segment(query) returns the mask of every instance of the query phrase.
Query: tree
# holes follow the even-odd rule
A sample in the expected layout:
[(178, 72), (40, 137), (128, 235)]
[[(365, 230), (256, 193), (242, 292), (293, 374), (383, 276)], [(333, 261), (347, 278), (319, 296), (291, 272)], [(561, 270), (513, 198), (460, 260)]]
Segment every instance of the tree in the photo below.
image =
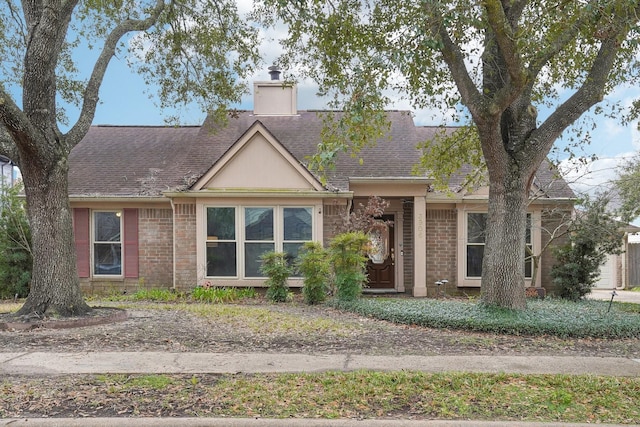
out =
[(559, 290), (559, 295), (563, 298), (575, 301), (580, 299), (590, 292), (600, 273), (600, 267), (604, 262), (608, 254), (619, 254), (623, 252), (623, 236), (622, 223), (617, 220), (613, 213), (607, 210), (610, 200), (605, 195), (598, 195), (595, 199), (586, 198), (580, 202), (582, 208), (577, 211), (577, 217), (569, 224), (568, 229), (570, 233), (569, 243), (556, 249), (555, 252), (558, 263), (552, 267), (551, 275)]
[(19, 196), (21, 185), (0, 187), (0, 253), (4, 254), (0, 258), (0, 299), (4, 298), (25, 297), (28, 293), (31, 276), (32, 260), (30, 231), (25, 208), (24, 200)]
[[(449, 109), (462, 105), (471, 118), (478, 137), (480, 157), (467, 148), (450, 151), (486, 162), (490, 187), (487, 231), (482, 273), (482, 299), (484, 303), (517, 309), (525, 308), (524, 283), (524, 254), (527, 204), (533, 176), (559, 136), (621, 81), (636, 79), (635, 59), (639, 2), (627, 0), (587, 0), (581, 1), (549, 0), (428, 0), (412, 2), (392, 0), (352, 0), (283, 2), (275, 0), (263, 0), (259, 11), (266, 22), (285, 23), (290, 27), (281, 64), (292, 68), (296, 64), (301, 74), (318, 82), (321, 94), (333, 94), (335, 103), (347, 112), (338, 127), (349, 130), (346, 139), (333, 138), (322, 146), (329, 153), (361, 149), (373, 140), (370, 125), (381, 122), (381, 112), (389, 101), (385, 91), (394, 90), (404, 94), (416, 107), (434, 106)], [(539, 124), (537, 110), (540, 105), (552, 110)], [(333, 160), (335, 156), (325, 155), (318, 158)]]
[(614, 183), (614, 187), (618, 194), (621, 202), (620, 211), (624, 220), (629, 222), (636, 218), (640, 215), (640, 154), (636, 154), (633, 158), (629, 159), (620, 169), (616, 180)]
[[(0, 134), (0, 153), (12, 159), (22, 172), (32, 236), (33, 270), (30, 295), (17, 315), (41, 314), (54, 311), (63, 316), (86, 313), (90, 309), (81, 296), (77, 271), (67, 179), (69, 153), (85, 136), (92, 122), (99, 99), (99, 90), (111, 59), (117, 55), (127, 55), (133, 67), (143, 74), (147, 82), (158, 85), (160, 106), (167, 107), (198, 101), (200, 106), (223, 117), (223, 104), (237, 100), (245, 88), (237, 79), (251, 72), (259, 57), (256, 51), (257, 31), (239, 16), (235, 3), (229, 0), (118, 0), (114, 1), (94, 0), (32, 0), (20, 2), (7, 0), (0, 9)], [(71, 124), (64, 110), (69, 106), (79, 108), (79, 117)], [(88, 71), (81, 68), (85, 62), (76, 59), (90, 57), (94, 51), (96, 56)], [(13, 93), (22, 98), (20, 107)]]

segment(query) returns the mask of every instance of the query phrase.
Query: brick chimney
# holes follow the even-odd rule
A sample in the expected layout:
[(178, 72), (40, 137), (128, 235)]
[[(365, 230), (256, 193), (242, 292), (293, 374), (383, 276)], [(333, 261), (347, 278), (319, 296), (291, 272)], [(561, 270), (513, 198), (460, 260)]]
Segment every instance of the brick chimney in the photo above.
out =
[(271, 81), (258, 81), (254, 82), (254, 115), (284, 116), (297, 114), (297, 88), (294, 84), (286, 83), (280, 80), (281, 70), (276, 66), (270, 66), (268, 69), (271, 77)]

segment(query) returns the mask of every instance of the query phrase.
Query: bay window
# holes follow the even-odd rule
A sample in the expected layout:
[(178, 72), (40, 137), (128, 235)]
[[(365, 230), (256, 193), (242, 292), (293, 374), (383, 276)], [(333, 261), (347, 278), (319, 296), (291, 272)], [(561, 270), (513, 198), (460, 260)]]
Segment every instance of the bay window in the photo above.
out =
[(313, 207), (284, 207), (280, 206), (250, 207), (230, 207), (206, 207), (206, 277), (249, 278), (258, 278), (264, 276), (260, 273), (261, 255), (270, 251), (281, 251), (286, 253), (287, 258), (291, 263), (297, 257), (299, 250), (304, 243), (313, 239)]

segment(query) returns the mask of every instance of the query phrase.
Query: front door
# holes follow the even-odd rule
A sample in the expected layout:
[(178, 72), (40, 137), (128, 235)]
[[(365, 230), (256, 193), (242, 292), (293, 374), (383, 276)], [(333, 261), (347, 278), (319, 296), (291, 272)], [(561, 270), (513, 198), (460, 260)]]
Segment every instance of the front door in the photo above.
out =
[[(386, 256), (382, 262), (376, 263), (369, 259), (367, 267), (368, 277), (368, 287), (371, 289), (395, 289), (395, 250), (394, 227), (393, 223), (388, 226), (388, 250)], [(382, 220), (387, 221), (394, 221), (394, 215), (383, 215)]]

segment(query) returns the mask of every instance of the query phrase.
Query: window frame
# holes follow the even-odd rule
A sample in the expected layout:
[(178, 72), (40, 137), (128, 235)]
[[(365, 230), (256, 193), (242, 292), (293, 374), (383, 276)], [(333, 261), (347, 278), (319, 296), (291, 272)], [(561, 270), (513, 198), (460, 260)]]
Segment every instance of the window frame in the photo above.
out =
[[(125, 267), (124, 263), (125, 257), (124, 226), (124, 211), (121, 209), (99, 209), (99, 210), (90, 210), (90, 254), (91, 258), (90, 267), (91, 277), (102, 278), (116, 278), (120, 279), (125, 277)], [(106, 274), (96, 273), (96, 245), (117, 244), (120, 246), (120, 272), (117, 274)], [(96, 240), (96, 221), (96, 215), (101, 213), (114, 213), (119, 220), (119, 241), (100, 241)]]
[[(284, 245), (288, 243), (302, 243), (315, 240), (318, 223), (316, 217), (317, 208), (316, 204), (222, 204), (204, 203), (202, 206), (204, 231), (199, 233), (204, 235), (204, 270), (201, 279), (220, 282), (228, 281), (264, 281), (267, 277), (248, 275), (246, 269), (247, 258), (245, 248), (247, 244), (253, 244), (268, 243), (273, 244), (274, 251), (283, 251)], [(235, 208), (236, 262), (236, 276), (209, 276), (206, 266), (207, 253), (207, 244), (212, 242), (207, 235), (207, 213), (209, 208)], [(273, 240), (247, 240), (246, 213), (248, 209), (272, 209), (273, 215)], [(310, 240), (285, 240), (285, 232), (284, 217), (285, 209), (296, 209), (294, 208), (309, 209), (311, 224)], [(291, 278), (298, 279), (298, 275), (292, 275)]]
[[(469, 237), (468, 232), (469, 214), (488, 214), (487, 210), (479, 208), (473, 209), (458, 207), (458, 227), (459, 243), (457, 251), (458, 255), (458, 263), (457, 270), (459, 279), (457, 285), (460, 287), (481, 287), (481, 276), (469, 276), (467, 273), (468, 269), (467, 262), (467, 249), (470, 244), (468, 241)], [(533, 250), (541, 245), (540, 238), (539, 222), (541, 213), (537, 210), (527, 211), (529, 227), (528, 240), (524, 243)], [(529, 269), (532, 275), (534, 266), (532, 258), (526, 254), (526, 248), (525, 251), (525, 274), (527, 274), (527, 262), (530, 266)], [(535, 285), (531, 283), (532, 277), (525, 277), (525, 283), (529, 286), (539, 286), (541, 274), (538, 272)], [(471, 243), (472, 246), (483, 246), (487, 243)]]
[[(205, 262), (205, 272), (204, 277), (209, 278), (218, 278), (231, 279), (238, 278), (238, 271), (239, 241), (238, 230), (239, 214), (237, 206), (225, 206), (205, 206), (204, 213), (204, 220), (205, 228), (204, 232), (205, 238), (205, 246), (204, 250)], [(209, 245), (217, 243), (235, 243), (235, 256), (236, 266), (235, 275), (229, 276), (209, 276), (207, 262)], [(234, 239), (209, 239), (208, 230), (208, 208), (217, 209), (234, 209)]]

